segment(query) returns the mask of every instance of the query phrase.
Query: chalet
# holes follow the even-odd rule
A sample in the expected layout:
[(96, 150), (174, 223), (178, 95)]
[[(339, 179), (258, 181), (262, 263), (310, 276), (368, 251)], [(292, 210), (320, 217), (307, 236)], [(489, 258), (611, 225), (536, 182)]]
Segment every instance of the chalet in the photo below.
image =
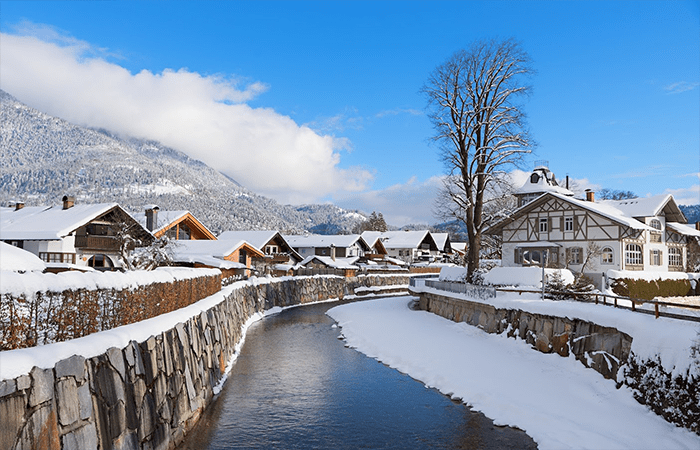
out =
[(379, 238), (386, 251), (389, 258), (395, 258), (411, 264), (414, 263), (435, 261), (440, 255), (440, 250), (437, 245), (431, 234), (428, 230), (416, 231), (393, 231), (381, 232), (365, 231), (362, 236), (370, 240), (374, 240), (376, 233), (380, 233)]
[(313, 255), (330, 257), (331, 259), (363, 256), (371, 251), (369, 246), (365, 240), (359, 235), (316, 235), (300, 236), (285, 236), (285, 240), (304, 258)]
[(430, 233), (435, 241), (438, 248), (441, 254), (443, 260), (448, 260), (452, 256), (453, 252), (451, 242), (448, 233)]
[(687, 225), (687, 221), (671, 195), (613, 201), (596, 201), (593, 193), (588, 191), (586, 200), (578, 199), (554, 189), (547, 189), (533, 199), (523, 196), (520, 207), (508, 217), (496, 223), (486, 230), (486, 234), (496, 234), (502, 236), (502, 265), (506, 267), (540, 265), (544, 263), (550, 266), (567, 267), (575, 271), (582, 272), (601, 286), (607, 270), (655, 271), (659, 272), (686, 271), (688, 241), (700, 236), (700, 232)]
[(213, 240), (217, 239), (215, 235), (190, 212), (185, 210), (179, 211), (161, 211), (159, 207), (155, 205), (146, 207), (145, 214), (141, 219), (141, 224), (147, 229), (153, 233), (156, 238), (160, 238), (166, 234), (170, 240)]
[(303, 258), (296, 252), (279, 232), (275, 231), (250, 231), (227, 231), (220, 234), (218, 238), (222, 240), (245, 241), (249, 243), (262, 252), (263, 257), (253, 257), (253, 265), (259, 268), (262, 267), (267, 271), (267, 268), (276, 273), (278, 272), (286, 274), (291, 267), (301, 262)]
[(0, 213), (0, 240), (33, 253), (47, 264), (47, 270), (54, 271), (94, 268), (100, 270), (114, 270), (122, 267), (121, 250), (126, 235), (142, 245), (148, 245), (153, 239), (152, 234), (142, 227), (138, 221), (116, 203), (109, 203), (76, 205), (73, 197), (64, 196), (62, 206), (50, 206), (26, 207), (21, 203), (16, 203), (15, 208), (1, 208)]
[(224, 278), (232, 276), (250, 276), (252, 257), (263, 257), (262, 252), (249, 243), (243, 240), (237, 241), (225, 239), (217, 240), (179, 240), (173, 248), (173, 262), (177, 265), (192, 267), (216, 268), (221, 270)]
[(333, 269), (337, 272), (341, 272), (345, 276), (349, 277), (356, 276), (359, 268), (356, 264), (361, 260), (359, 256), (344, 258), (336, 258), (334, 259), (328, 256), (310, 255), (302, 261), (299, 265), (310, 269)]

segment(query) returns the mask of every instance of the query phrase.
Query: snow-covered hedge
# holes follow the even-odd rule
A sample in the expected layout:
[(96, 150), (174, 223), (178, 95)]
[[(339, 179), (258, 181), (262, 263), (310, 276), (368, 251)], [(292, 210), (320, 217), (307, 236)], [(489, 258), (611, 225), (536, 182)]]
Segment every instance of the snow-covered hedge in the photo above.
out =
[(609, 270), (607, 274), (612, 292), (617, 295), (639, 299), (651, 300), (657, 297), (676, 297), (691, 296), (700, 294), (700, 274), (696, 273), (673, 272), (623, 271)]
[[(542, 269), (537, 267), (495, 267), (484, 275), (484, 283), (492, 285), (503, 286), (541, 287), (542, 275)], [(573, 283), (574, 277), (572, 273), (567, 269), (545, 269), (545, 276), (550, 279), (555, 273), (560, 275), (564, 285)]]
[(17, 273), (3, 271), (0, 277), (0, 350), (4, 350), (28, 347), (67, 340), (153, 317), (188, 305), (221, 290), (221, 271), (212, 269), (163, 268), (153, 271), (114, 272), (94, 273), (66, 272), (57, 274), (45, 273)]

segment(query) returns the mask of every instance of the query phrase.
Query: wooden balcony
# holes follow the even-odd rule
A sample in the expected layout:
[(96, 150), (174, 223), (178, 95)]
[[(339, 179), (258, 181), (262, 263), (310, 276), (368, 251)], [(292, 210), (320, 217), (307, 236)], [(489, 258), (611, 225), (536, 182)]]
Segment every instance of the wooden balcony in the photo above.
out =
[(76, 249), (80, 249), (86, 251), (110, 251), (114, 252), (119, 251), (119, 242), (115, 237), (111, 236), (78, 235), (75, 239), (75, 245)]

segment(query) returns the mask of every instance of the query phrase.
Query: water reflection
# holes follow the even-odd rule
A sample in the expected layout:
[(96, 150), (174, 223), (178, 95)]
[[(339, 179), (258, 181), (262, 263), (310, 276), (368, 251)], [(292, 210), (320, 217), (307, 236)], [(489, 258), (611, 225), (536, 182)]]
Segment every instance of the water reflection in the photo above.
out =
[(249, 329), (242, 351), (219, 398), (206, 413), (180, 449), (282, 448), (286, 449), (369, 448), (398, 449), (412, 448), (477, 449), (533, 449), (537, 446), (524, 432), (509, 428), (495, 427), (489, 419), (431, 389), (427, 389), (419, 382), (355, 351), (344, 347), (344, 342), (336, 338), (341, 332), (324, 312), (338, 303), (326, 303), (290, 309), (255, 324)]

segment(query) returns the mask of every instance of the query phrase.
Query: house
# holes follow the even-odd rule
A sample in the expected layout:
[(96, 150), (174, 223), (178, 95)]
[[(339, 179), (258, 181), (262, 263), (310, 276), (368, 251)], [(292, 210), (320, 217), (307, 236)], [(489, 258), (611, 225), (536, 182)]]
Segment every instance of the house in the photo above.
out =
[[(349, 277), (356, 276), (359, 268), (356, 264), (360, 260), (359, 256), (343, 258), (336, 258), (334, 259), (328, 256), (310, 255), (302, 261), (299, 265), (310, 269), (332, 269), (336, 272), (341, 272), (344, 276)], [(304, 271), (297, 271), (298, 274), (304, 274)]]
[(448, 233), (431, 233), (432, 236), (441, 254), (442, 260), (448, 260), (452, 256), (453, 252), (451, 242)]
[(687, 225), (687, 221), (671, 195), (659, 195), (653, 197), (611, 201), (595, 201), (594, 193), (589, 191), (585, 201), (550, 189), (524, 203), (509, 216), (488, 228), (484, 233), (502, 235), (502, 266), (509, 267), (546, 265), (557, 267), (566, 267), (589, 276), (597, 285), (602, 286), (608, 270), (654, 271), (659, 272), (686, 271), (689, 240), (700, 236), (700, 232)]
[[(410, 264), (421, 262), (428, 262), (435, 261), (440, 255), (440, 250), (437, 245), (431, 234), (428, 230), (416, 231), (393, 231), (381, 232), (379, 238), (385, 248), (388, 257), (398, 259)], [(371, 240), (376, 232), (369, 231), (361, 234)]]
[(170, 240), (213, 240), (217, 239), (215, 235), (190, 212), (185, 210), (179, 211), (161, 211), (157, 205), (151, 205), (146, 207), (145, 216), (141, 216), (141, 224), (152, 233), (157, 238), (167, 235)]
[(263, 257), (254, 257), (252, 263), (257, 269), (265, 271), (269, 270), (274, 274), (287, 274), (290, 268), (304, 260), (290, 245), (280, 233), (276, 231), (249, 231), (227, 231), (220, 234), (218, 238), (222, 240), (245, 241), (252, 245), (263, 253)]
[(0, 213), (0, 240), (33, 253), (47, 264), (47, 270), (52, 271), (93, 268), (99, 270), (114, 270), (122, 267), (121, 248), (127, 237), (143, 245), (149, 245), (153, 239), (152, 234), (142, 227), (138, 221), (116, 203), (108, 203), (76, 205), (74, 197), (64, 196), (61, 206), (48, 206), (26, 207), (20, 202), (16, 203), (14, 208), (1, 208)]
[(262, 257), (263, 253), (248, 242), (241, 240), (237, 241), (226, 239), (216, 240), (179, 240), (173, 247), (173, 262), (177, 265), (200, 268), (200, 267), (221, 269), (224, 279), (233, 276), (250, 276), (252, 257)]
[(285, 240), (304, 258), (312, 255), (327, 256), (333, 259), (363, 256), (371, 251), (370, 247), (364, 239), (359, 235), (312, 235), (302, 236), (297, 235), (293, 236), (285, 236)]

